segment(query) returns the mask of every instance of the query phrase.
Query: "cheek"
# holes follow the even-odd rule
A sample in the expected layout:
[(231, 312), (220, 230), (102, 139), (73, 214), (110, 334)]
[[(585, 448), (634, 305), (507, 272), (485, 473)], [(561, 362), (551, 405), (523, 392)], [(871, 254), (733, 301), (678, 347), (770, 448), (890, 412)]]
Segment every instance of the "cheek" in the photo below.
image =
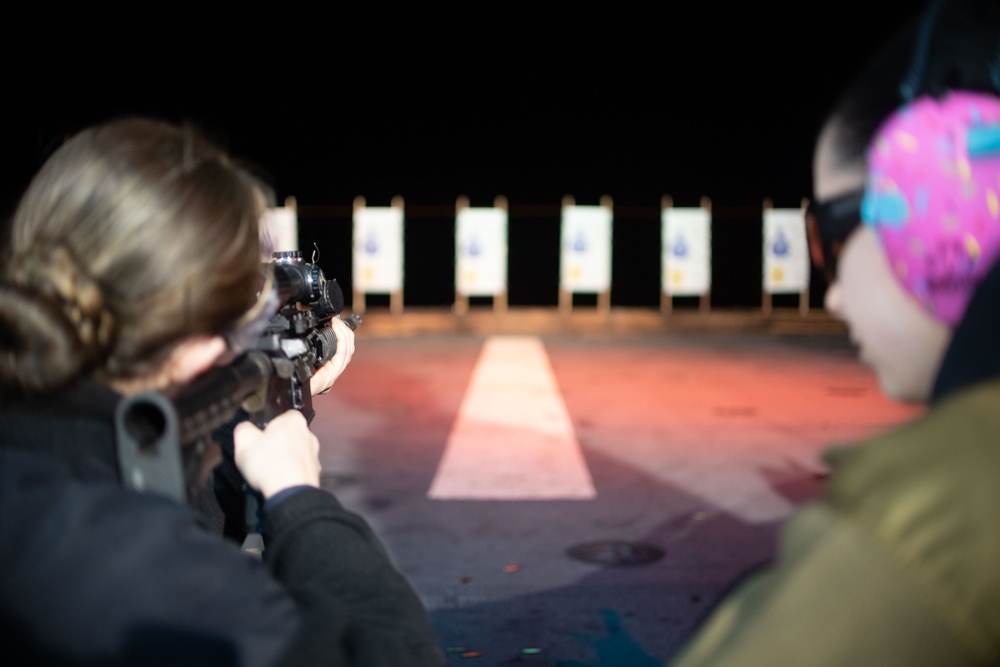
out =
[(902, 287), (891, 273), (876, 237), (861, 234), (851, 253), (846, 248), (841, 267), (842, 279), (838, 281), (835, 298), (840, 300), (840, 315), (848, 325), (852, 338), (859, 346), (862, 359), (875, 370), (885, 393), (891, 397), (906, 401), (924, 400), (936, 375), (941, 356), (949, 338), (949, 330), (926, 313)]
[(856, 270), (848, 263), (844, 263), (842, 274), (828, 300), (834, 310), (848, 325), (854, 333), (869, 329), (879, 330), (885, 328), (886, 297), (883, 284), (872, 278), (870, 267), (860, 267)]
[(895, 281), (891, 275), (876, 235), (870, 229), (862, 228), (851, 236), (844, 248), (838, 268), (838, 278), (832, 298), (834, 305), (852, 327), (883, 328), (890, 319), (896, 306)]

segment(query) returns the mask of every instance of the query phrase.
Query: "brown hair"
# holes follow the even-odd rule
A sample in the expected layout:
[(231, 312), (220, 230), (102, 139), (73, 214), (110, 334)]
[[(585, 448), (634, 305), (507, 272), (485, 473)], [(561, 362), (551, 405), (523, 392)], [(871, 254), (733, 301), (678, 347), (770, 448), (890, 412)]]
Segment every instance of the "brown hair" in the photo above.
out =
[(149, 119), (127, 118), (88, 128), (69, 139), (47, 161), (29, 185), (11, 220), (4, 243), (0, 287), (0, 388), (23, 393), (51, 391), (83, 375), (103, 381), (140, 377), (159, 367), (175, 344), (190, 336), (220, 334), (255, 301), (262, 263), (258, 226), (264, 203), (253, 179), (221, 151), (192, 129)]

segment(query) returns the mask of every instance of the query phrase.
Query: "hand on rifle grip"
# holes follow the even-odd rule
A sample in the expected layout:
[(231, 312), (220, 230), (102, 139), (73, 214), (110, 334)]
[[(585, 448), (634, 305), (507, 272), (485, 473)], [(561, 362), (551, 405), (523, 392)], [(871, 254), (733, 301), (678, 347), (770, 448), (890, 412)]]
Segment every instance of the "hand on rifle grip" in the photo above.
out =
[(302, 413), (296, 410), (290, 410), (275, 418), (262, 430), (250, 422), (242, 422), (236, 426), (234, 433), (235, 463), (248, 485), (262, 494), (265, 499), (284, 489), (301, 485), (319, 487), (320, 480), (319, 441), (310, 430)]
[(327, 393), (336, 380), (346, 368), (352, 358), (355, 348), (355, 336), (354, 329), (357, 325), (353, 326), (336, 316), (330, 321), (330, 325), (333, 330), (337, 340), (336, 351), (332, 358), (319, 368), (310, 379), (310, 389), (313, 396)]

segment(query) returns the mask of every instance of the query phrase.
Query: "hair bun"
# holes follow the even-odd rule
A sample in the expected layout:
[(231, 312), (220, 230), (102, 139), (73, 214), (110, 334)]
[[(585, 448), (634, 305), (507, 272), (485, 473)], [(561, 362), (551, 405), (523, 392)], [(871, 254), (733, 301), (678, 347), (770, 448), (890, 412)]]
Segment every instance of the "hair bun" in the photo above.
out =
[(53, 389), (71, 380), (83, 371), (106, 358), (111, 349), (114, 333), (114, 318), (104, 305), (104, 298), (100, 285), (84, 272), (69, 250), (61, 245), (46, 247), (37, 245), (7, 262), (7, 285), (0, 285), (0, 368), (0, 383), (31, 393)]
[(78, 375), (84, 364), (83, 342), (69, 320), (47, 299), (21, 288), (8, 285), (0, 285), (0, 386), (8, 393), (22, 394), (49, 391), (68, 383)]
[(62, 245), (55, 245), (48, 248), (36, 247), (11, 262), (13, 282), (25, 288), (34, 288), (58, 305), (66, 318), (73, 327), (88, 357), (95, 358), (104, 356), (110, 347), (114, 326), (114, 318), (105, 307), (102, 289), (82, 268), (68, 248)]

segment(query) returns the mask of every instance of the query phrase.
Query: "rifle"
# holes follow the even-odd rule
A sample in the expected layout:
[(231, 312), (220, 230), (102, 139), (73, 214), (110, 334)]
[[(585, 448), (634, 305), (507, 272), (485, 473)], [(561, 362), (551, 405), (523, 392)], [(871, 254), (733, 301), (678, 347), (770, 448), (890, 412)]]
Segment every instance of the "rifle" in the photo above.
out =
[[(261, 331), (253, 331), (246, 350), (225, 366), (216, 366), (176, 391), (149, 391), (123, 397), (115, 409), (115, 428), (120, 480), (126, 488), (165, 495), (179, 502), (193, 503), (199, 492), (209, 464), (218, 448), (209, 437), (215, 429), (232, 421), (242, 407), (254, 424), (263, 429), (271, 419), (290, 409), (299, 409), (310, 423), (315, 414), (309, 383), (316, 370), (336, 354), (336, 337), (329, 322), (343, 310), (344, 294), (336, 280), (327, 280), (318, 264), (305, 262), (300, 251), (274, 252), (271, 262), (275, 286), (271, 295), (261, 295), (271, 307), (262, 315), (268, 318)], [(254, 534), (259, 496), (248, 489), (247, 508), (248, 533)], [(343, 319), (354, 330), (362, 321), (356, 314)]]

